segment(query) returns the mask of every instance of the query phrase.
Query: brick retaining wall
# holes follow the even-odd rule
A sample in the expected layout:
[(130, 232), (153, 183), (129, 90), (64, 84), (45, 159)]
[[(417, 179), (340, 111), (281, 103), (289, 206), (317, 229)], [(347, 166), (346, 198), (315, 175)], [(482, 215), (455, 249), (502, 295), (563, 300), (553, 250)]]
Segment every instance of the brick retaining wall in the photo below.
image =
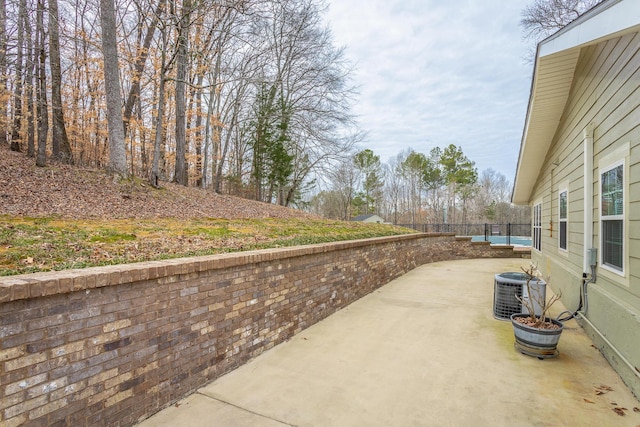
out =
[(495, 247), (446, 234), (413, 234), (409, 235), (287, 248), (16, 276), (0, 277), (0, 426), (131, 426), (184, 396), (419, 265), (440, 260), (495, 257), (521, 257), (509, 247)]

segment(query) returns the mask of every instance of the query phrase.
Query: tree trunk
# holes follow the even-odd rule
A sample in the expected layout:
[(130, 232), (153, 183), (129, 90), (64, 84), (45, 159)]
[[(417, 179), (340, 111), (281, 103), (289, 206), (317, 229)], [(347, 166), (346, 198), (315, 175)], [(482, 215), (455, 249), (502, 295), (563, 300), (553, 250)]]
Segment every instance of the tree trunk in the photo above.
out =
[[(159, 172), (160, 150), (162, 142), (162, 127), (164, 111), (165, 89), (165, 79), (163, 74), (160, 77), (158, 92), (158, 100), (155, 135), (154, 142), (154, 148), (151, 174), (150, 178), (150, 182), (153, 187), (159, 188), (159, 182), (160, 176)], [(163, 59), (164, 61), (164, 54)]]
[(9, 97), (7, 93), (7, 23), (6, 0), (0, 0), (0, 100), (0, 146), (7, 145), (8, 119), (7, 115), (8, 107), (8, 101)]
[(48, 129), (47, 83), (46, 80), (46, 55), (45, 51), (46, 35), (44, 29), (43, 20), (44, 0), (38, 0), (38, 6), (36, 16), (36, 37), (37, 43), (36, 50), (39, 56), (37, 64), (37, 73), (38, 77), (37, 88), (37, 101), (38, 143), (36, 161), (36, 166), (43, 167), (46, 165), (46, 144)]
[(160, 176), (159, 169), (161, 151), (163, 124), (165, 93), (166, 54), (167, 38), (166, 29), (163, 28), (161, 32), (162, 40), (161, 60), (159, 81), (158, 94), (157, 117), (156, 116), (154, 145), (152, 167), (150, 177), (150, 182), (153, 187), (158, 188)]
[(109, 153), (109, 171), (123, 177), (128, 177), (124, 131), (122, 117), (122, 100), (120, 94), (120, 84), (117, 47), (115, 11), (114, 0), (100, 0), (100, 12), (102, 32), (102, 40), (107, 110)]
[(19, 6), (17, 32), (17, 43), (16, 50), (15, 73), (14, 102), (14, 113), (13, 124), (11, 134), (11, 140), (10, 149), (13, 151), (21, 151), (21, 146), (20, 142), (21, 138), (22, 116), (23, 115), (22, 108), (22, 78), (23, 72), (22, 68), (23, 64), (24, 24), (26, 15), (26, 0), (21, 0)]
[(62, 103), (61, 90), (62, 80), (60, 58), (59, 27), (58, 4), (57, 0), (49, 0), (49, 20), (48, 24), (49, 28), (50, 56), (49, 55), (51, 73), (52, 119), (53, 124), (52, 135), (52, 147), (53, 157), (65, 163), (73, 163), (73, 158), (65, 126)]
[(202, 99), (203, 93), (202, 86), (204, 77), (201, 72), (198, 77), (197, 87), (195, 95), (195, 108), (196, 112), (195, 129), (195, 134), (194, 136), (196, 152), (196, 172), (198, 177), (196, 185), (199, 187), (204, 188), (205, 185), (202, 152), (203, 148), (202, 139), (203, 137), (201, 128), (202, 126)]
[[(207, 111), (205, 123), (205, 129), (203, 153), (202, 172), (201, 179), (202, 187), (204, 188), (208, 185), (208, 181), (207, 177), (208, 173), (209, 155), (212, 137), (211, 126), (211, 119), (213, 112), (213, 101), (215, 94), (215, 85), (211, 85), (209, 92), (209, 97), (207, 105)], [(215, 159), (212, 165), (212, 180), (215, 170)]]
[[(148, 176), (149, 169), (148, 167), (147, 142), (147, 133), (141, 130), (140, 135), (141, 156), (140, 175), (138, 176)], [(140, 97), (136, 97), (138, 98), (138, 119), (140, 123), (143, 123), (143, 113), (142, 115), (143, 108), (142, 103)]]
[[(34, 69), (36, 60), (33, 45), (31, 25), (29, 25), (28, 17), (25, 13), (24, 19), (25, 27), (24, 25), (27, 44), (26, 71), (25, 90), (27, 102), (27, 156), (31, 158), (36, 157), (35, 138), (36, 131), (35, 128), (35, 119), (36, 115), (34, 101)], [(21, 2), (26, 2), (26, 0), (21, 0)]]
[(185, 91), (186, 85), (188, 42), (188, 36), (191, 6), (190, 0), (185, 0), (182, 9), (182, 14), (179, 25), (178, 32), (176, 59), (177, 73), (176, 72), (175, 103), (175, 120), (176, 126), (175, 130), (176, 148), (175, 173), (174, 182), (186, 186), (188, 185), (188, 169), (186, 159), (186, 96)]

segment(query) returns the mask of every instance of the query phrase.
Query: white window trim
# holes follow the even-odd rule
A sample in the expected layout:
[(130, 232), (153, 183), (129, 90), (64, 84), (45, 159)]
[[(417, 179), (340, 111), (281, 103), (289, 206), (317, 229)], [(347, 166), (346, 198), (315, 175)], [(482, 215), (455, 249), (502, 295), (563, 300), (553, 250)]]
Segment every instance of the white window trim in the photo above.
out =
[[(542, 252), (542, 222), (543, 204), (542, 200), (538, 200), (533, 203), (532, 210), (532, 249), (538, 252)], [(535, 236), (536, 238), (535, 229), (539, 229), (539, 240), (540, 242), (539, 247), (536, 247), (536, 241)], [(536, 221), (535, 210), (539, 205), (539, 225), (536, 225)]]
[[(629, 242), (627, 230), (629, 225), (629, 206), (628, 201), (629, 177), (628, 160), (630, 149), (630, 145), (628, 142), (600, 160), (598, 164), (598, 198), (599, 212), (598, 216), (599, 234), (599, 266), (606, 277), (611, 273), (615, 277), (627, 279), (623, 283), (628, 285), (628, 271), (629, 259), (628, 254), (629, 246)], [(623, 215), (615, 216), (608, 216), (607, 219), (621, 219), (623, 222), (623, 240), (622, 271), (604, 264), (603, 231), (602, 223), (603, 219), (602, 211), (602, 174), (619, 166), (623, 165)]]
[[(558, 191), (558, 248), (560, 252), (565, 254), (568, 253), (569, 239), (569, 196), (568, 185), (564, 184)], [(562, 219), (560, 215), (561, 215), (560, 201), (560, 196), (562, 193), (566, 193), (566, 218)], [(566, 241), (565, 243), (566, 247), (564, 248), (561, 247), (561, 225), (562, 221), (566, 223), (566, 230), (565, 235)]]

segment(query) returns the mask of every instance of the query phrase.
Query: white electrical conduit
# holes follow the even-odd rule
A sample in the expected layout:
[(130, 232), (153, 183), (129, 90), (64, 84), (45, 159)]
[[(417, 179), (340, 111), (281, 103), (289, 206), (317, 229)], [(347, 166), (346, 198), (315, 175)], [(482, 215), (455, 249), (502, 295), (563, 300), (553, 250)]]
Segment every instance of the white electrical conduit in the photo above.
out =
[(594, 137), (593, 132), (594, 128), (592, 123), (585, 127), (583, 134), (584, 148), (584, 167), (583, 171), (584, 187), (584, 212), (583, 224), (584, 228), (583, 239), (583, 273), (589, 274), (589, 256), (588, 252), (593, 244), (593, 139)]

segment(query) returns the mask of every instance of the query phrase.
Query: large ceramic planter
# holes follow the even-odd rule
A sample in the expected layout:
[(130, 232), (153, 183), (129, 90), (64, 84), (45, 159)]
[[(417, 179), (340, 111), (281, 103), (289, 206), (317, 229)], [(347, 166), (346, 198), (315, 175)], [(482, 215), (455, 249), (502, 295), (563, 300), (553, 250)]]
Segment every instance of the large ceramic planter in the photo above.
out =
[(546, 321), (550, 322), (558, 326), (558, 329), (547, 329), (535, 328), (524, 324), (516, 320), (518, 318), (528, 317), (528, 314), (519, 313), (511, 315), (511, 321), (513, 326), (515, 338), (515, 346), (517, 350), (524, 354), (536, 357), (540, 359), (556, 357), (559, 353), (557, 349), (558, 342), (563, 329), (563, 324), (555, 319), (546, 318)]

